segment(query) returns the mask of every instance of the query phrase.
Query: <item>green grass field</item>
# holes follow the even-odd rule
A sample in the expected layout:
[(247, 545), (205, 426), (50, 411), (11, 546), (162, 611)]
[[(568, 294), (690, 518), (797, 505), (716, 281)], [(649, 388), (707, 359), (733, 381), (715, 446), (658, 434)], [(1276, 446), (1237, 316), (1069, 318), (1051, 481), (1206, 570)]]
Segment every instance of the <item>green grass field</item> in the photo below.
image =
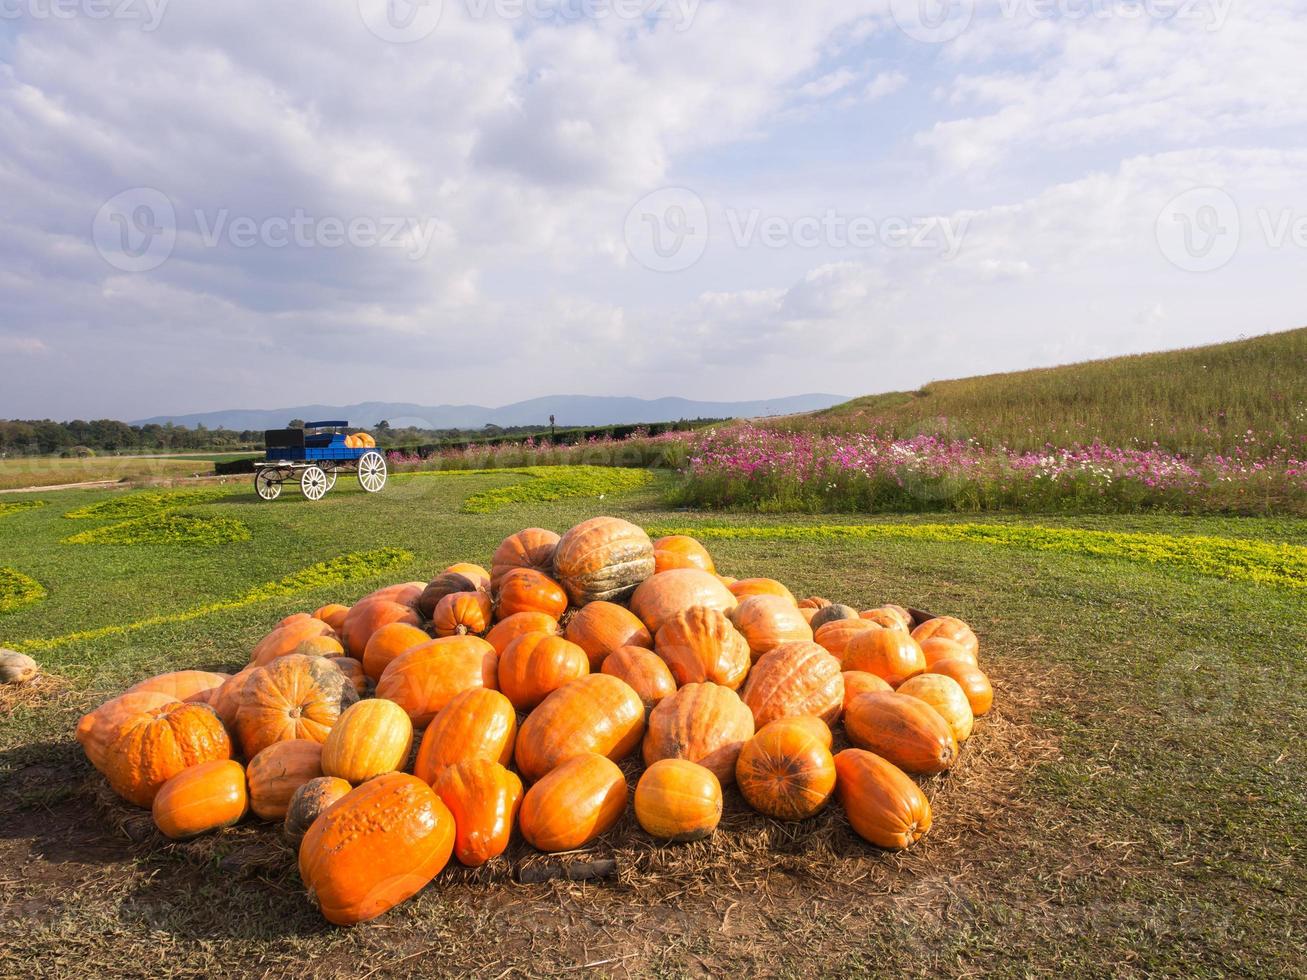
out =
[[(166, 512), (249, 533), (150, 544), (60, 543), (74, 534), (151, 514), (122, 504), (76, 520), (63, 515), (110, 499), (105, 491), (42, 492), (45, 505), (0, 513), (0, 565), (40, 584), (46, 595), (0, 615), (0, 645), (30, 648), (50, 674), (38, 687), (0, 692), (0, 919), (10, 923), (0, 947), (0, 974), (397, 976), (462, 972), (505, 977), (584, 968), (627, 975), (1085, 975), (1282, 976), (1298, 974), (1307, 954), (1301, 909), (1307, 900), (1307, 782), (1302, 734), (1307, 728), (1307, 590), (1297, 576), (1307, 550), (1307, 520), (985, 515), (986, 532), (936, 530), (967, 523), (938, 515), (891, 519), (706, 515), (663, 508), (666, 476), (597, 496), (536, 500), (525, 475), (397, 476), (380, 496), (366, 497), (348, 479), (317, 505), (291, 494), (267, 504), (248, 491)], [(723, 827), (708, 844), (655, 847), (627, 820), (598, 846), (618, 860), (617, 879), (525, 885), (451, 868), (413, 900), (371, 924), (347, 931), (326, 926), (304, 898), (291, 854), (254, 826), (186, 846), (127, 832), (97, 808), (96, 776), (70, 735), (79, 713), (138, 678), (179, 667), (236, 668), (277, 618), (333, 600), (348, 602), (386, 582), (426, 579), (455, 560), (484, 562), (504, 535), (528, 525), (564, 528), (596, 513), (620, 514), (650, 528), (700, 530), (725, 574), (777, 576), (800, 594), (820, 594), (861, 607), (892, 600), (967, 619), (977, 630), (997, 701), (951, 774), (926, 781), (937, 821), (930, 835), (909, 853), (882, 853), (852, 836), (837, 806), (798, 828), (764, 821), (730, 793)], [(1168, 558), (1130, 546), (1104, 551), (1080, 531), (1147, 536)], [(1240, 574), (1261, 561), (1282, 574), (1267, 580)], [(828, 532), (831, 524), (889, 530)], [(273, 864), (245, 859), (274, 848)], [(347, 554), (350, 561), (294, 574)]]

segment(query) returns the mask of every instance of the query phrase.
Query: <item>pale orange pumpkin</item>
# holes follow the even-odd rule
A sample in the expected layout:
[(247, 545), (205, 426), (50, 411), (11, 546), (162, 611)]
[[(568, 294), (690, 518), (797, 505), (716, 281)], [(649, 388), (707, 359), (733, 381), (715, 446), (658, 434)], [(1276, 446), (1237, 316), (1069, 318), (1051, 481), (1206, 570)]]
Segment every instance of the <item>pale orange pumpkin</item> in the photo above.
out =
[(609, 602), (600, 600), (588, 603), (576, 612), (568, 623), (564, 633), (567, 639), (582, 648), (588, 655), (591, 671), (598, 670), (606, 656), (618, 648), (628, 646), (653, 648), (653, 636), (637, 616), (625, 607)]
[(294, 653), (297, 647), (306, 640), (321, 636), (335, 637), (334, 630), (323, 621), (304, 615), (304, 618), (295, 620), (276, 628), (260, 640), (253, 649), (249, 663), (259, 666), (264, 666), (281, 657)]
[(256, 816), (264, 820), (283, 820), (295, 790), (305, 783), (322, 775), (321, 765), (322, 743), (305, 739), (292, 739), (271, 744), (250, 759), (246, 772), (250, 805)]
[(561, 637), (542, 633), (528, 633), (510, 642), (498, 664), (498, 687), (518, 711), (529, 711), (544, 700), (549, 694), (571, 681), (590, 673), (590, 664), (585, 652), (581, 647)]
[(690, 683), (659, 703), (650, 714), (647, 733), (643, 743), (643, 760), (648, 767), (661, 759), (678, 758), (697, 763), (711, 770), (724, 786), (734, 781), (736, 760), (744, 743), (753, 736), (755, 729), (753, 714), (732, 689), (709, 683)]
[(974, 716), (966, 693), (957, 681), (948, 676), (924, 672), (907, 680), (898, 689), (899, 693), (916, 697), (933, 707), (949, 724), (958, 743), (964, 743), (970, 736), (974, 726)]
[(358, 702), (346, 709), (328, 734), (323, 744), (321, 766), (323, 774), (344, 779), (354, 785), (380, 775), (401, 770), (407, 761), (413, 738), (413, 726), (403, 708), (392, 702), (379, 697)]
[(797, 601), (790, 590), (777, 580), (769, 578), (748, 578), (734, 581), (729, 587), (731, 592), (740, 600), (750, 596), (763, 595), (771, 595), (784, 598), (797, 607)]
[(895, 687), (911, 677), (926, 670), (926, 662), (919, 643), (907, 632), (899, 629), (871, 629), (853, 637), (846, 648), (843, 663), (844, 669), (870, 672), (877, 675)]
[(976, 635), (969, 625), (962, 620), (949, 616), (940, 616), (923, 622), (912, 631), (914, 638), (919, 642), (932, 637), (941, 637), (953, 640), (965, 648), (979, 661), (979, 645)]
[(584, 521), (567, 531), (559, 541), (553, 556), (554, 574), (575, 606), (582, 606), (595, 601), (619, 601), (629, 596), (638, 585), (654, 573), (654, 547), (647, 534), (638, 526), (618, 518), (601, 516)]
[(682, 611), (695, 607), (707, 607), (727, 614), (738, 604), (738, 600), (714, 575), (697, 569), (681, 568), (656, 574), (643, 581), (632, 594), (630, 608), (655, 636), (664, 624)]
[(678, 568), (697, 568), (710, 573), (715, 573), (716, 569), (712, 558), (705, 547), (695, 538), (685, 535), (669, 535), (654, 541), (655, 573)]
[(749, 644), (752, 659), (756, 662), (759, 657), (782, 644), (801, 641), (810, 642), (813, 638), (813, 631), (792, 600), (776, 595), (761, 594), (744, 597), (730, 614), (732, 622)]
[(838, 620), (823, 624), (814, 632), (814, 641), (838, 659), (842, 660), (849, 643), (855, 635), (863, 632), (882, 628), (878, 624), (862, 619)]
[(842, 672), (845, 690), (844, 699), (844, 709), (846, 710), (853, 699), (860, 694), (876, 691), (885, 692), (894, 690), (892, 686), (882, 678), (866, 671), (847, 670)]
[(252, 758), (269, 745), (279, 741), (301, 738), (322, 742), (342, 712), (358, 699), (357, 692), (346, 676), (332, 664), (329, 659), (291, 655), (279, 659), (253, 673), (241, 691), (241, 702), (237, 710), (235, 727), (246, 757)]
[(678, 686), (694, 683), (709, 682), (735, 690), (743, 683), (751, 665), (751, 655), (747, 640), (734, 626), (726, 614), (708, 607), (697, 606), (680, 611), (666, 621), (658, 631), (655, 640), (655, 652), (668, 666)]
[(843, 710), (844, 686), (839, 662), (819, 645), (809, 642), (795, 642), (782, 645), (763, 655), (754, 666), (742, 692), (742, 699), (753, 713), (756, 727), (760, 728), (777, 719), (797, 715), (813, 715), (830, 724), (838, 718)]
[(552, 573), (554, 553), (560, 537), (555, 532), (539, 528), (527, 528), (504, 539), (493, 554), (490, 572), (491, 589), (495, 589), (507, 573), (518, 568), (528, 568), (548, 575)]

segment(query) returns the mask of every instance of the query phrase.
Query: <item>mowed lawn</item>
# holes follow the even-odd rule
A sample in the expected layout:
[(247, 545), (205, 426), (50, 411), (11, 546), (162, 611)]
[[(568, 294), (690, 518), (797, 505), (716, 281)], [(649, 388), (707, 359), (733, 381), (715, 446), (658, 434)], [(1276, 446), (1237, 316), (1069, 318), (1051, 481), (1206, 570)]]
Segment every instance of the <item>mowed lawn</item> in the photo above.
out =
[[(249, 827), (190, 846), (127, 833), (99, 807), (96, 776), (70, 735), (79, 713), (131, 682), (171, 668), (238, 668), (257, 639), (285, 614), (356, 597), (385, 582), (426, 579), (456, 560), (485, 563), (502, 536), (530, 525), (563, 529), (601, 512), (653, 527), (817, 525), (823, 519), (666, 512), (659, 481), (634, 494), (511, 505), (487, 514), (459, 512), (467, 495), (525, 479), (502, 475), (396, 477), (379, 497), (365, 497), (348, 477), (318, 505), (291, 494), (268, 504), (247, 493), (182, 508), (181, 514), (241, 521), (250, 536), (217, 544), (62, 545), (61, 539), (111, 522), (66, 519), (64, 513), (107, 499), (107, 491), (40, 493), (47, 505), (0, 515), (0, 563), (40, 582), (47, 597), (0, 617), (0, 646), (32, 645), (51, 678), (0, 700), (0, 976), (92, 972), (120, 975), (392, 975), (472, 972), (489, 977), (584, 969), (615, 975), (1085, 974), (1294, 975), (1307, 957), (1302, 910), (1307, 902), (1307, 793), (1302, 736), (1307, 729), (1307, 589), (1225, 579), (1180, 567), (1014, 547), (907, 539), (704, 539), (726, 575), (779, 577), (799, 595), (819, 594), (863, 608), (890, 600), (964, 618), (975, 627), (997, 700), (951, 773), (926, 781), (936, 825), (906, 854), (883, 853), (852, 836), (837, 805), (804, 825), (766, 822), (729, 792), (724, 826), (708, 844), (656, 846), (627, 819), (596, 848), (618, 859), (617, 878), (526, 885), (449, 869), (416, 898), (371, 924), (346, 931), (327, 926), (305, 898), (288, 849), (275, 865), (242, 863), (243, 847), (275, 848), (275, 832)], [(202, 608), (336, 556), (400, 547), (414, 556), (373, 577), (106, 635), (94, 631)], [(1241, 519), (984, 517), (985, 521), (1307, 544), (1307, 522)]]

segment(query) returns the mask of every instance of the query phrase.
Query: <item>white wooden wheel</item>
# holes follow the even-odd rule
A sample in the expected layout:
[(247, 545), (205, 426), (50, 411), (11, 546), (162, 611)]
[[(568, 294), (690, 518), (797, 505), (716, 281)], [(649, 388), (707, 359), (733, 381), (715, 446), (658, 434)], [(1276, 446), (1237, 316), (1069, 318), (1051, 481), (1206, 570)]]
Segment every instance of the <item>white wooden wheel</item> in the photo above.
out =
[(282, 487), (278, 471), (269, 469), (256, 470), (255, 483), (256, 492), (261, 499), (269, 501), (277, 499), (280, 495)]
[(384, 457), (379, 452), (372, 451), (365, 453), (358, 461), (358, 477), (360, 485), (367, 493), (376, 493), (384, 487), (387, 479), (387, 469)]
[(337, 480), (338, 471), (334, 468), (324, 471), (327, 479), (327, 490), (328, 492), (334, 488)]
[(329, 488), (326, 474), (318, 465), (310, 465), (304, 470), (300, 480), (302, 493), (306, 498), (312, 501), (320, 500), (327, 492)]

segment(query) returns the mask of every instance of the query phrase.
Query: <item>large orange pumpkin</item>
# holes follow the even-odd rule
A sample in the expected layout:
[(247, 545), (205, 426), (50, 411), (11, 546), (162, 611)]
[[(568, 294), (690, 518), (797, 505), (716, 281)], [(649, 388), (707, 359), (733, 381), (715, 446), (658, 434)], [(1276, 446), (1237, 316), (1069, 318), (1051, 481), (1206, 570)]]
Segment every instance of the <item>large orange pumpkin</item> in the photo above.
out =
[(695, 538), (684, 535), (669, 535), (654, 541), (655, 573), (678, 568), (697, 568), (710, 573), (715, 573), (716, 569), (713, 560), (705, 547)]
[(917, 784), (889, 761), (869, 751), (853, 748), (838, 753), (834, 759), (837, 776), (837, 792), (842, 805), (855, 832), (877, 846), (894, 849), (908, 848), (929, 830), (932, 820), (930, 805)]
[(783, 820), (802, 820), (814, 815), (825, 805), (835, 788), (836, 772), (829, 747), (803, 718), (783, 718), (765, 725), (743, 747), (736, 763), (736, 781), (742, 795), (752, 808), (768, 816)]
[(654, 575), (640, 584), (631, 597), (630, 607), (655, 636), (665, 623), (682, 611), (695, 607), (706, 607), (727, 614), (738, 604), (738, 600), (714, 575), (697, 569), (684, 568), (671, 570)]
[(715, 775), (706, 767), (681, 759), (663, 759), (648, 767), (639, 779), (634, 796), (634, 807), (637, 819), (647, 834), (658, 839), (677, 841), (697, 840), (711, 835), (719, 824), (723, 807), (721, 786)]
[(953, 640), (968, 650), (978, 661), (979, 653), (978, 639), (969, 625), (962, 620), (949, 616), (942, 616), (924, 621), (912, 631), (914, 638), (919, 642), (932, 637), (941, 637)]
[(585, 652), (581, 647), (561, 637), (542, 633), (528, 633), (510, 643), (498, 663), (498, 686), (518, 711), (529, 711), (541, 702), (551, 693), (571, 681), (590, 673), (590, 664)]
[(905, 771), (916, 774), (931, 774), (947, 770), (957, 760), (958, 746), (950, 725), (933, 707), (918, 698), (894, 692), (872, 692), (860, 695), (851, 702), (845, 715), (845, 730), (850, 741), (856, 746), (878, 754)]
[(863, 611), (857, 615), (861, 618), (870, 621), (885, 628), (895, 628), (907, 630), (911, 630), (911, 618), (905, 613), (900, 614), (899, 607), (879, 607)]
[(324, 622), (312, 617), (307, 616), (278, 627), (265, 636), (255, 645), (250, 658), (250, 663), (263, 666), (281, 657), (294, 653), (301, 643), (309, 639), (322, 636), (335, 636), (334, 630)]
[(481, 638), (469, 636), (454, 636), (430, 641), (403, 654), (387, 667), (377, 684), (376, 696), (394, 701), (407, 712), (415, 727), (424, 728), (453, 697), (463, 691), (477, 687), (497, 688), (497, 657), (492, 646)]
[(492, 605), (489, 596), (482, 592), (460, 592), (448, 595), (441, 599), (435, 609), (431, 622), (437, 637), (468, 634), (481, 635), (489, 630), (492, 617)]
[(892, 686), (886, 681), (878, 676), (865, 671), (843, 671), (845, 692), (844, 697), (844, 711), (853, 699), (860, 694), (874, 691), (887, 692), (893, 690)]
[(386, 667), (404, 653), (430, 641), (431, 637), (423, 630), (408, 622), (395, 622), (382, 627), (372, 634), (365, 647), (362, 658), (365, 674), (374, 681), (379, 680)]
[(640, 647), (631, 646), (617, 649), (604, 659), (601, 672), (617, 677), (627, 683), (640, 697), (648, 711), (663, 699), (675, 693), (677, 685), (666, 663), (653, 651)]
[(736, 690), (743, 682), (752, 664), (748, 641), (735, 628), (726, 614), (707, 607), (697, 606), (678, 612), (664, 623), (655, 636), (655, 651), (666, 662), (678, 686), (706, 681)]
[(553, 555), (554, 573), (575, 605), (580, 606), (599, 600), (616, 601), (628, 597), (638, 585), (654, 573), (654, 547), (644, 530), (627, 521), (612, 517), (596, 517), (578, 524), (562, 536)]
[(578, 645), (587, 653), (592, 671), (599, 669), (605, 657), (618, 648), (628, 646), (653, 648), (653, 637), (638, 617), (629, 610), (614, 603), (600, 600), (591, 602), (580, 609), (570, 620), (564, 634), (568, 640)]
[(251, 809), (262, 820), (284, 820), (291, 798), (301, 785), (323, 774), (321, 767), (322, 743), (306, 739), (292, 739), (271, 744), (251, 758), (246, 771)]
[(643, 745), (643, 760), (648, 766), (662, 759), (680, 758), (706, 766), (724, 786), (734, 781), (736, 760), (744, 743), (753, 736), (755, 729), (753, 715), (735, 692), (727, 687), (709, 683), (690, 683), (659, 703), (650, 714), (648, 729)]
[(243, 688), (235, 725), (246, 758), (252, 758), (266, 747), (278, 741), (302, 738), (322, 743), (342, 711), (358, 700), (357, 692), (346, 676), (324, 658), (290, 655), (255, 671)]
[(416, 605), (422, 593), (425, 589), (425, 583), (414, 581), (384, 586), (361, 598), (356, 605), (373, 600), (380, 600), (398, 603), (416, 609)]
[(937, 661), (929, 667), (929, 672), (952, 678), (961, 686), (967, 697), (974, 716), (979, 718), (991, 710), (994, 696), (992, 686), (985, 672), (968, 660), (957, 658)]
[(482, 688), (473, 688), (456, 695), (440, 710), (427, 728), (420, 745), (414, 768), (415, 775), (432, 784), (441, 769), (459, 762), (475, 759), (484, 759), (508, 766), (512, 761), (517, 729), (516, 713), (509, 699), (498, 691)]
[(813, 640), (813, 631), (792, 600), (773, 595), (753, 595), (743, 598), (731, 613), (731, 619), (736, 628), (745, 638), (749, 645), (752, 657), (755, 661), (765, 653), (785, 643), (802, 641), (809, 642)]
[(552, 635), (560, 633), (561, 627), (555, 618), (546, 613), (533, 611), (513, 614), (498, 621), (484, 637), (501, 656), (513, 640), (529, 632), (540, 632)]
[(213, 693), (208, 703), (218, 714), (224, 725), (233, 736), (235, 733), (236, 715), (240, 705), (243, 689), (255, 672), (261, 668), (251, 663), (232, 676)]
[(958, 743), (963, 743), (971, 735), (974, 724), (974, 716), (966, 693), (957, 681), (945, 675), (926, 673), (908, 679), (898, 689), (899, 693), (916, 697), (933, 707), (949, 725)]
[(208, 761), (185, 769), (173, 776), (161, 786), (152, 803), (152, 813), (155, 824), (164, 835), (173, 839), (184, 839), (232, 825), (242, 819), (248, 808), (245, 772), (240, 763), (229, 759)]
[(346, 709), (328, 734), (322, 748), (321, 765), (324, 775), (339, 777), (356, 784), (386, 773), (401, 770), (407, 761), (413, 738), (412, 724), (403, 709), (393, 702), (378, 697), (358, 702)]
[(784, 598), (797, 607), (797, 602), (789, 589), (777, 580), (769, 578), (748, 578), (734, 581), (729, 587), (731, 592), (740, 600), (750, 596), (765, 595), (771, 595)]
[(367, 781), (334, 804), (311, 825), (300, 844), (299, 874), (327, 920), (337, 925), (349, 925), (372, 919), (420, 891), (449, 861), (456, 832), (454, 819), (448, 808), (426, 783), (410, 774), (392, 773)]
[(346, 650), (354, 657), (363, 656), (366, 669), (366, 650), (368, 642), (375, 633), (383, 627), (393, 623), (403, 623), (415, 627), (422, 625), (420, 615), (413, 606), (383, 598), (362, 600), (353, 606), (345, 619), (343, 639)]
[(907, 632), (899, 629), (871, 629), (854, 636), (846, 647), (843, 663), (844, 669), (870, 672), (881, 677), (894, 687), (926, 669), (926, 662), (919, 643)]
[(817, 628), (813, 640), (838, 659), (842, 661), (850, 641), (860, 633), (883, 628), (864, 619), (847, 620), (845, 619), (826, 623)]
[(954, 640), (941, 636), (931, 636), (919, 642), (928, 669), (935, 663), (942, 660), (959, 659), (966, 660), (974, 664), (978, 663), (975, 654), (968, 648)]
[(838, 718), (843, 708), (844, 686), (839, 662), (821, 647), (812, 642), (795, 642), (782, 645), (763, 655), (754, 665), (742, 693), (742, 699), (753, 713), (756, 727), (760, 728), (777, 719), (797, 715), (813, 715), (830, 724)]
[(458, 574), (470, 579), (475, 583), (475, 591), (490, 591), (490, 573), (483, 567), (473, 563), (459, 562), (449, 566), (444, 572)]
[(499, 582), (496, 595), (496, 612), (500, 619), (522, 612), (542, 612), (558, 620), (567, 609), (567, 596), (560, 584), (542, 573), (531, 569), (515, 569), (506, 574)]
[(474, 592), (479, 591), (477, 579), (461, 573), (446, 570), (431, 581), (426, 587), (417, 602), (417, 610), (425, 617), (432, 618), (440, 601), (449, 595), (464, 592)]
[(336, 634), (340, 634), (343, 630), (345, 619), (349, 611), (349, 607), (338, 603), (331, 603), (318, 608), (312, 615), (316, 618), (328, 624)]
[(507, 850), (523, 794), (523, 786), (518, 776), (497, 762), (485, 759), (470, 759), (442, 768), (431, 785), (452, 813), (456, 828), (454, 855), (465, 866), (478, 867)]
[(573, 757), (548, 773), (527, 791), (521, 805), (519, 820), (523, 836), (533, 847), (546, 852), (568, 851), (583, 847), (615, 825), (624, 812), (627, 804), (628, 787), (621, 769), (605, 756), (594, 753), (584, 753)]
[(591, 674), (572, 681), (552, 693), (529, 715), (520, 728), (515, 750), (518, 769), (527, 780), (535, 781), (573, 757), (587, 753), (596, 753), (617, 761), (631, 753), (639, 744), (645, 728), (645, 711), (639, 695), (620, 679), (604, 674)]
[(182, 670), (152, 677), (129, 687), (126, 693), (149, 691), (167, 694), (178, 700), (212, 704), (218, 690), (230, 679), (231, 675), (197, 670)]
[(336, 802), (352, 791), (353, 787), (347, 781), (334, 777), (317, 777), (309, 780), (295, 790), (288, 804), (283, 827), (283, 831), (288, 841), (298, 847), (308, 829), (316, 819)]
[(490, 572), (491, 588), (495, 589), (507, 573), (518, 568), (527, 568), (546, 574), (552, 574), (554, 553), (559, 541), (559, 535), (552, 531), (539, 528), (527, 528), (504, 539), (493, 554)]

